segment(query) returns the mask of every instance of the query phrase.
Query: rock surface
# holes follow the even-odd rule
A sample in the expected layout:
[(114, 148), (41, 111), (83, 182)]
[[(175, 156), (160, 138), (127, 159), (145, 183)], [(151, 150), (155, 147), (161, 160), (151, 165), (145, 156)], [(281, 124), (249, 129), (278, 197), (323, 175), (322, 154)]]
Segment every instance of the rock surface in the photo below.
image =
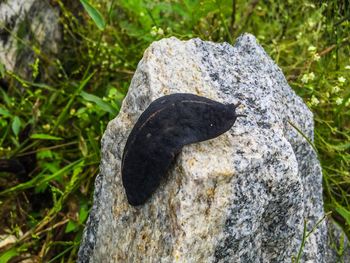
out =
[[(216, 44), (199, 40), (180, 41), (175, 38), (164, 39), (154, 43), (147, 49), (137, 69), (119, 115), (110, 122), (102, 140), (102, 157), (99, 175), (96, 180), (94, 203), (85, 231), (79, 254), (79, 262), (291, 262), (293, 256), (297, 255), (302, 240), (304, 220), (306, 219), (309, 232), (324, 215), (322, 195), (322, 177), (320, 165), (312, 148), (304, 138), (290, 123), (299, 128), (308, 138), (313, 139), (313, 115), (289, 86), (282, 72), (268, 56), (252, 35), (246, 34), (239, 38), (233, 47), (227, 43)], [(120, 169), (123, 150), (128, 135), (140, 115), (152, 101), (161, 96), (179, 92), (187, 92), (203, 96), (225, 103), (243, 103), (237, 110), (239, 114), (246, 114), (247, 118), (239, 118), (228, 132), (212, 140), (186, 146), (178, 157), (161, 186), (146, 204), (136, 208), (129, 205), (122, 186)], [(326, 262), (327, 225), (323, 220), (308, 238), (303, 251), (302, 262)]]
[(41, 57), (50, 60), (50, 56), (57, 53), (59, 49), (59, 45), (61, 38), (61, 31), (59, 23), (59, 14), (58, 10), (50, 5), (48, 1), (38, 0), (6, 0), (0, 2), (0, 62), (4, 65), (7, 70), (12, 71), (23, 78), (30, 79), (32, 76), (32, 68), (30, 65), (34, 63), (36, 58), (40, 53)]

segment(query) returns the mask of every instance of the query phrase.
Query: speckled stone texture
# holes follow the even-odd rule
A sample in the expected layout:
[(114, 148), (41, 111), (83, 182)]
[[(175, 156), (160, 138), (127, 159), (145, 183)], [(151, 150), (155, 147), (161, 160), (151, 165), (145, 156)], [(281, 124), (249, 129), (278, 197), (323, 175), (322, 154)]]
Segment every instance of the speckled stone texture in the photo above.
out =
[[(36, 56), (34, 49), (40, 50), (42, 56), (49, 60), (52, 55), (57, 54), (61, 37), (61, 31), (59, 23), (59, 11), (48, 3), (51, 1), (39, 0), (0, 0), (0, 61), (8, 71), (14, 71), (17, 75), (30, 80), (32, 77), (32, 67), (29, 65), (34, 63)], [(40, 74), (44, 74), (43, 70)], [(40, 66), (43, 62), (41, 60)]]
[[(282, 72), (268, 56), (252, 35), (246, 34), (239, 38), (234, 46), (225, 43), (217, 44), (196, 39), (181, 41), (175, 38), (164, 39), (154, 43), (146, 50), (138, 66), (119, 115), (110, 122), (102, 140), (102, 157), (99, 176), (96, 180), (94, 203), (85, 231), (79, 254), (79, 262), (189, 262), (291, 262), (298, 252), (301, 243), (304, 220), (307, 220), (307, 229), (311, 230), (324, 215), (322, 195), (322, 178), (320, 165), (312, 148), (290, 123), (299, 128), (308, 138), (313, 139), (313, 115), (303, 102), (289, 86)], [(243, 103), (236, 112), (246, 114), (247, 118), (239, 118), (229, 131), (215, 139), (186, 146), (178, 157), (158, 190), (146, 204), (136, 208), (128, 205), (121, 180), (121, 159), (125, 143), (132, 128), (140, 115), (152, 101), (161, 96), (180, 92), (192, 93), (225, 103)], [(327, 225), (323, 221), (308, 238), (304, 248), (302, 262), (326, 262)]]

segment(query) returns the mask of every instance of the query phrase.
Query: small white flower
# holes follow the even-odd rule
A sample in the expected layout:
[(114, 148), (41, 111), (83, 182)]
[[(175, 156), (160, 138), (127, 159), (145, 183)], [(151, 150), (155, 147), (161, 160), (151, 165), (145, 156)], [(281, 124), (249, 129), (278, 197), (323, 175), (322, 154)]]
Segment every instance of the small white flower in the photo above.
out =
[(335, 102), (337, 105), (341, 105), (343, 101), (343, 99), (338, 97), (335, 101)]
[(309, 81), (308, 74), (304, 74), (301, 79), (301, 82), (306, 83)]
[(315, 78), (315, 74), (312, 72), (311, 72), (307, 74), (304, 74), (301, 80), (303, 83), (307, 83), (311, 80), (314, 80)]
[(314, 80), (315, 76), (316, 75), (312, 72), (310, 73), (309, 74), (309, 80)]
[(335, 87), (332, 87), (332, 91), (331, 91), (334, 95), (334, 93), (338, 93), (340, 90), (341, 89), (337, 86), (333, 86)]
[(309, 24), (307, 25), (311, 28), (313, 28), (315, 26), (316, 22), (311, 18), (310, 18), (307, 23)]
[(311, 52), (315, 52), (316, 51), (316, 47), (312, 45), (308, 47), (308, 51)]
[(164, 32), (162, 28), (159, 28), (157, 32), (157, 34), (161, 36), (164, 35)]
[(318, 53), (315, 53), (313, 57), (314, 62), (315, 61), (319, 61), (321, 57), (320, 56)]
[(155, 26), (153, 26), (150, 33), (152, 36), (156, 36), (157, 34), (157, 27)]
[(311, 105), (316, 106), (319, 104), (319, 100), (313, 95), (311, 99)]
[(345, 70), (346, 69), (350, 70), (350, 65), (346, 65), (348, 66), (345, 66)]
[(312, 3), (307, 3), (307, 2), (303, 4), (307, 7), (315, 8), (315, 5)]
[(341, 83), (345, 83), (346, 79), (342, 76), (340, 76), (339, 78), (338, 76), (338, 81)]

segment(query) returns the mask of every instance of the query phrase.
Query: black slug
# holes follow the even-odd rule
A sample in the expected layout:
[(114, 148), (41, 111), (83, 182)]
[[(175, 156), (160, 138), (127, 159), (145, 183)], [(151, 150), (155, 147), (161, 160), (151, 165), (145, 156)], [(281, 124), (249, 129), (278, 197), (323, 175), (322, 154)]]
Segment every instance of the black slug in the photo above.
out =
[(238, 116), (235, 111), (238, 105), (230, 104), (223, 104), (206, 98), (191, 94), (179, 93), (161, 97), (152, 102), (146, 110), (141, 115), (132, 130), (127, 140), (124, 150), (122, 160), (122, 180), (126, 193), (128, 201), (133, 206), (144, 204), (153, 193), (159, 185), (162, 178), (166, 175), (167, 171), (177, 154), (181, 151), (182, 147), (188, 144), (204, 141), (217, 137), (230, 129)]

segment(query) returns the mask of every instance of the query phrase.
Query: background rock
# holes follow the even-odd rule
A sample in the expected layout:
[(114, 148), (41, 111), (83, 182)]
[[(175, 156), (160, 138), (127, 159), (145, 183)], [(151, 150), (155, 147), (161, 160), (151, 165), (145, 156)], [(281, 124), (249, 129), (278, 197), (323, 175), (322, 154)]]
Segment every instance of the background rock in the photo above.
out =
[(36, 57), (40, 54), (42, 60), (48, 60), (50, 63), (50, 57), (59, 52), (59, 45), (61, 38), (61, 31), (59, 23), (59, 13), (57, 9), (50, 5), (48, 1), (36, 0), (6, 0), (0, 2), (0, 62), (4, 65), (7, 70), (14, 72), (22, 78), (29, 79), (32, 77), (32, 68), (30, 65), (34, 63)]
[[(79, 252), (79, 262), (290, 262), (299, 252), (305, 219), (309, 231), (323, 218), (322, 177), (320, 166), (315, 153), (312, 148), (290, 123), (299, 128), (307, 138), (313, 139), (313, 116), (301, 99), (292, 91), (281, 71), (268, 56), (252, 35), (246, 34), (239, 38), (234, 47), (226, 43), (216, 44), (199, 40), (181, 41), (175, 38), (164, 39), (154, 43), (148, 48), (139, 64), (119, 115), (110, 122), (102, 140), (102, 157), (99, 176), (96, 180), (94, 203)], [(178, 92), (189, 92), (225, 103), (242, 103), (237, 112), (248, 116), (238, 119), (232, 129), (218, 138), (204, 142), (186, 146), (169, 172), (168, 177), (145, 205), (135, 208), (128, 205), (122, 184), (120, 170), (122, 153), (128, 135), (139, 116), (153, 100), (161, 96)], [(303, 252), (303, 261), (314, 262), (325, 262), (327, 235), (325, 220), (321, 222), (307, 240)]]

